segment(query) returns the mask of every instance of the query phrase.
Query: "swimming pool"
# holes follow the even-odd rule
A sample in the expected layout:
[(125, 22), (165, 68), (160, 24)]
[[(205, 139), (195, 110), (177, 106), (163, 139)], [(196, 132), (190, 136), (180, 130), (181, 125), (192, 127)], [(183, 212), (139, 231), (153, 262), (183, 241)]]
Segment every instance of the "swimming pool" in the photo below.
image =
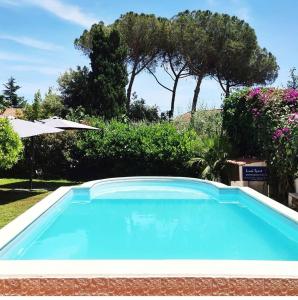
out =
[(69, 192), (13, 240), (0, 251), (0, 259), (129, 259), (214, 259), (245, 260), (298, 260), (298, 224), (281, 215), (238, 189), (219, 189), (208, 183), (177, 179), (142, 179), (140, 180), (123, 180), (101, 183), (88, 190), (78, 188)]
[(164, 177), (133, 177), (102, 180), (89, 182), (77, 187), (63, 187), (56, 191), (9, 224), (0, 231), (0, 295), (1, 293), (1, 278), (90, 278), (128, 278), (132, 280), (143, 278), (150, 279), (158, 277), (183, 278), (188, 281), (192, 278), (247, 278), (252, 281), (261, 278), (283, 278), (296, 286), (298, 275), (298, 213), (248, 188), (238, 188), (228, 187), (223, 184), (188, 178)]

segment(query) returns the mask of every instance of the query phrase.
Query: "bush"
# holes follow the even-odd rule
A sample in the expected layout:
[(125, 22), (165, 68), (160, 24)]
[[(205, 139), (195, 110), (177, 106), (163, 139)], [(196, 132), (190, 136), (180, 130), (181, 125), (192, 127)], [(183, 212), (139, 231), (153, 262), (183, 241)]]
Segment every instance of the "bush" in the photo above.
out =
[(219, 136), (222, 134), (222, 113), (220, 109), (207, 109), (206, 107), (202, 107), (196, 111), (193, 117), (193, 121), (190, 121), (190, 113), (188, 118), (183, 118), (184, 115), (177, 117), (174, 121), (174, 123), (177, 128), (184, 129), (188, 128), (191, 126), (201, 138)]
[[(171, 124), (167, 122), (150, 124), (142, 123), (125, 123), (117, 121), (105, 122), (97, 118), (90, 118), (86, 120), (88, 124), (99, 128), (99, 131), (67, 131), (62, 133), (40, 136), (35, 138), (35, 168), (39, 177), (46, 178), (61, 178), (79, 180), (87, 180), (111, 177), (151, 175), (194, 176), (193, 168), (187, 166), (187, 162), (196, 155), (199, 144), (197, 136), (193, 130), (178, 130)], [(11, 172), (10, 176), (28, 176), (26, 162), (24, 158)]]
[(291, 188), (295, 173), (298, 169), (298, 91), (293, 89), (255, 88), (250, 90), (246, 89), (236, 92), (224, 101), (223, 127), (227, 132), (232, 144), (239, 155), (254, 156), (267, 160), (269, 168), (271, 179), (278, 186), (277, 197), (283, 201), (286, 197), (288, 192)]
[(134, 122), (144, 121), (151, 122), (155, 122), (160, 121), (159, 111), (157, 106), (150, 106), (145, 104), (145, 100), (141, 98), (142, 99), (137, 99), (137, 96), (134, 92), (132, 102), (129, 109), (128, 116), (129, 119)]
[(191, 175), (191, 168), (186, 167), (186, 162), (190, 160), (195, 154), (198, 144), (197, 137), (194, 131), (190, 130), (178, 130), (171, 124), (167, 122), (152, 124), (139, 123), (133, 124), (129, 124), (113, 121), (106, 123), (97, 119), (92, 122), (93, 126), (97, 126), (101, 130), (97, 131), (90, 131), (82, 133), (77, 145), (81, 152), (79, 169), (84, 170), (82, 173), (89, 178), (96, 178), (122, 176), (153, 175)]
[(4, 169), (8, 169), (10, 168), (18, 161), (20, 153), (21, 153), (23, 148), (22, 143), (18, 135), (13, 130), (8, 120), (4, 118), (0, 118), (0, 168)]

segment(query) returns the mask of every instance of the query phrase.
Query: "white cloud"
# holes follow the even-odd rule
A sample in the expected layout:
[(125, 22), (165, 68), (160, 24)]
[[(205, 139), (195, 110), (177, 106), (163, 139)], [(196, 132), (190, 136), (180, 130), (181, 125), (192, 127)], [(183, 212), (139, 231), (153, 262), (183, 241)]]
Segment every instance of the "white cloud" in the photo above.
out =
[(20, 36), (4, 35), (0, 34), (0, 39), (3, 39), (13, 41), (20, 44), (34, 48), (45, 50), (54, 51), (62, 49), (62, 47), (54, 44), (52, 43), (42, 41), (28, 37), (24, 36)]
[(58, 17), (65, 20), (75, 23), (84, 27), (89, 27), (93, 24), (97, 22), (97, 20), (93, 17), (83, 12), (79, 6), (64, 3), (60, 0), (23, 0), (23, 2), (40, 7), (41, 8), (52, 13)]
[(31, 5), (36, 6), (49, 12), (64, 20), (77, 24), (84, 27), (89, 27), (93, 24), (97, 22), (98, 20), (89, 14), (83, 12), (79, 6), (65, 3), (61, 0), (0, 0), (0, 5), (8, 5), (12, 6), (27, 5)]

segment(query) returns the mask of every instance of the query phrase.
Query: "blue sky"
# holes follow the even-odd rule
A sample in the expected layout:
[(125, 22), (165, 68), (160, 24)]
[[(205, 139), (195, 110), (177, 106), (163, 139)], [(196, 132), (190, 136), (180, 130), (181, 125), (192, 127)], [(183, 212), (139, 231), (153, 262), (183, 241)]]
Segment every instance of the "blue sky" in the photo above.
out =
[[(90, 27), (93, 23), (101, 20), (108, 24), (112, 22), (125, 12), (129, 11), (153, 13), (159, 16), (171, 17), (180, 11), (198, 9), (208, 9), (212, 11), (223, 12), (235, 15), (245, 20), (255, 29), (260, 46), (265, 47), (275, 55), (280, 67), (279, 76), (274, 85), (279, 86), (285, 85), (289, 75), (289, 69), (294, 66), (298, 67), (298, 20), (297, 16), (298, 6), (298, 0), (146, 0), (0, 0), (0, 83), (4, 83), (9, 76), (14, 76), (22, 87), (20, 92), (28, 101), (32, 101), (34, 92), (39, 89), (44, 93), (50, 86), (57, 87), (56, 81), (59, 75), (69, 68), (78, 65), (88, 65), (88, 60), (77, 50), (73, 46), (74, 39), (80, 36), (84, 29)], [(137, 77), (133, 89), (141, 97), (145, 99), (148, 104), (157, 104), (161, 110), (168, 110), (170, 106), (170, 94), (158, 85), (149, 74), (144, 73)], [(222, 95), (217, 83), (207, 79), (203, 81), (199, 102), (209, 107), (219, 107), (222, 102)], [(193, 79), (189, 78), (179, 82), (176, 106), (176, 114), (182, 113), (189, 110), (195, 83)], [(167, 78), (162, 72), (158, 72), (158, 76), (163, 83), (170, 84)]]

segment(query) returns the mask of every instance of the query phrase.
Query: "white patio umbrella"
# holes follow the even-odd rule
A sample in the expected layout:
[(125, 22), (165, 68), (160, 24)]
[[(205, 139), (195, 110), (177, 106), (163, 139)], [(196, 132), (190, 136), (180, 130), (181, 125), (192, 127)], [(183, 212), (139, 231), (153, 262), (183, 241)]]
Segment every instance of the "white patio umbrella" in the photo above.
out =
[(41, 123), (37, 123), (29, 121), (14, 118), (10, 116), (6, 118), (8, 118), (10, 123), (14, 130), (21, 138), (25, 138), (30, 137), (31, 147), (30, 168), (30, 189), (32, 189), (32, 180), (33, 168), (34, 148), (34, 142), (33, 137), (36, 136), (44, 134), (57, 133), (64, 131), (64, 130), (48, 126)]
[(15, 132), (17, 132), (20, 137), (22, 138), (35, 136), (43, 134), (54, 133), (62, 132), (63, 130), (58, 128), (52, 127), (49, 126), (42, 123), (37, 122), (33, 122), (20, 119), (17, 119), (13, 117), (8, 117), (9, 120)]
[(57, 117), (52, 117), (52, 118), (40, 120), (39, 122), (45, 125), (49, 126), (66, 130), (99, 130), (98, 128), (75, 122), (67, 120)]

